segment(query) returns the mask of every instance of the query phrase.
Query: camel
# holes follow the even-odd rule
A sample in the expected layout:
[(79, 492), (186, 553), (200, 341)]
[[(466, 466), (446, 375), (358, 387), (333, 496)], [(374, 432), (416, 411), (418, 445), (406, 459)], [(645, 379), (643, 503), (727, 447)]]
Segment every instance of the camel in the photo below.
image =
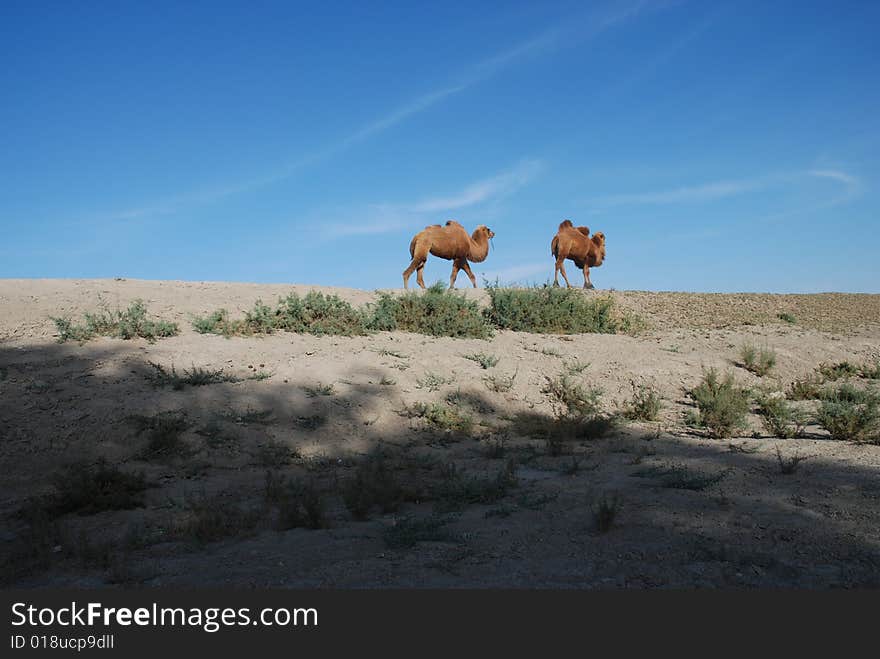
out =
[(589, 268), (601, 266), (605, 258), (606, 253), (604, 233), (598, 232), (591, 237), (589, 227), (574, 227), (570, 220), (564, 220), (559, 226), (558, 231), (551, 243), (551, 254), (556, 258), (554, 285), (559, 286), (558, 277), (560, 270), (568, 288), (572, 288), (564, 268), (564, 261), (568, 259), (573, 260), (577, 267), (583, 269), (584, 279), (584, 289), (590, 289), (595, 288), (590, 280)]
[(489, 249), (489, 241), (495, 234), (485, 225), (479, 225), (470, 237), (464, 227), (454, 220), (448, 220), (445, 226), (437, 225), (428, 226), (413, 237), (410, 245), (411, 263), (403, 273), (404, 289), (408, 288), (408, 281), (413, 271), (417, 271), (417, 282), (422, 289), (426, 288), (423, 278), (423, 271), (429, 254), (448, 260), (453, 260), (453, 265), (449, 288), (453, 290), (459, 270), (464, 269), (475, 289), (477, 287), (476, 279), (467, 261), (478, 263), (486, 259)]

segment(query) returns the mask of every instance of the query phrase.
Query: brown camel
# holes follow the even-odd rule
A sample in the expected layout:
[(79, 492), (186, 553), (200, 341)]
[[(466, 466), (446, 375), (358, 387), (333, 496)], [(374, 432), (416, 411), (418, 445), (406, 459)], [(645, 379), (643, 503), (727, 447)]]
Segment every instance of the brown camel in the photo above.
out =
[(584, 279), (584, 289), (590, 289), (595, 288), (590, 280), (589, 268), (601, 266), (606, 256), (605, 237), (601, 231), (590, 237), (589, 227), (574, 227), (570, 220), (564, 220), (559, 226), (558, 231), (551, 243), (551, 252), (556, 260), (554, 280), (554, 285), (559, 286), (558, 277), (560, 270), (568, 287), (572, 288), (564, 268), (564, 261), (568, 259), (573, 260), (577, 267), (583, 269)]
[(403, 273), (404, 288), (408, 288), (408, 281), (413, 271), (417, 271), (417, 281), (420, 287), (424, 289), (423, 271), (429, 254), (448, 260), (453, 260), (453, 265), (449, 289), (453, 288), (460, 268), (466, 272), (474, 287), (477, 288), (476, 279), (467, 261), (478, 263), (486, 259), (489, 249), (489, 240), (496, 234), (484, 225), (479, 225), (470, 237), (463, 226), (454, 220), (448, 220), (445, 226), (437, 225), (428, 226), (413, 237), (410, 245), (411, 263)]

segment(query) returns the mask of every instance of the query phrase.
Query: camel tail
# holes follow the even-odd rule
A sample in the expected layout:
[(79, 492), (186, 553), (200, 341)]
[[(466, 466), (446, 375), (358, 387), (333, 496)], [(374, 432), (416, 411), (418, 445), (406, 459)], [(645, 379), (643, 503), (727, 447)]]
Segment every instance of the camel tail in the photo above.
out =
[(554, 237), (552, 240), (551, 245), (551, 254), (554, 258), (558, 256), (558, 243), (559, 245), (558, 237)]
[(414, 236), (410, 244), (410, 250), (411, 258), (415, 258), (414, 257), (415, 248), (417, 243), (417, 236)]

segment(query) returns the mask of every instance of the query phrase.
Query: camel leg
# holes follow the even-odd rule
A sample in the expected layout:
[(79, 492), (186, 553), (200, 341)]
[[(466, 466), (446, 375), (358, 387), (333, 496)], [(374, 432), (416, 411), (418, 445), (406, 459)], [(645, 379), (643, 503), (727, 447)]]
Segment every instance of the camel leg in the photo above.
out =
[(419, 286), (423, 289), (427, 288), (426, 287), (423, 276), (423, 272), (425, 267), (426, 262), (424, 260), (417, 269), (417, 281)]
[(451, 274), (449, 289), (455, 289), (455, 282), (459, 272), (461, 268), (461, 262), (457, 259), (453, 261), (452, 273)]
[(584, 289), (593, 289), (594, 287), (590, 280), (589, 270), (589, 266), (585, 265), (583, 269), (584, 277)]
[(403, 273), (403, 278), (404, 288), (408, 289), (408, 281), (413, 272), (417, 270), (419, 271), (419, 276), (420, 284), (421, 286), (421, 271), (424, 267), (426, 261), (418, 256), (414, 256), (410, 264)]
[(564, 266), (564, 257), (557, 257), (556, 266), (556, 270), (561, 273), (565, 281), (568, 288), (571, 288), (571, 285), (568, 279)]
[(467, 260), (461, 260), (461, 268), (465, 271), (469, 278), (474, 288), (477, 288), (476, 278), (471, 269)]

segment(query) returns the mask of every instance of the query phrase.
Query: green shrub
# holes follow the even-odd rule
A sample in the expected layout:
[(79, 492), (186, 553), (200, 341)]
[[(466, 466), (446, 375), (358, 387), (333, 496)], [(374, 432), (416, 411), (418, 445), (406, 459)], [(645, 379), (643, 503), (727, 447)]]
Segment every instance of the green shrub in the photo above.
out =
[(280, 330), (318, 335), (363, 335), (367, 333), (366, 319), (363, 313), (335, 295), (327, 295), (311, 290), (302, 298), (295, 293), (279, 299), (275, 310), (258, 299), (251, 310), (245, 313), (244, 319), (231, 320), (226, 309), (220, 309), (207, 316), (194, 318), (192, 322), (194, 329), (200, 333), (212, 333), (227, 336), (261, 334), (267, 334)]
[(394, 473), (394, 463), (386, 453), (379, 449), (373, 451), (358, 463), (353, 477), (342, 485), (342, 495), (344, 503), (355, 519), (362, 520), (367, 519), (373, 507), (378, 506), (383, 513), (395, 512), (407, 497), (405, 489)]
[(737, 386), (732, 375), (728, 373), (722, 381), (717, 372), (713, 367), (704, 377), (702, 382), (689, 393), (697, 405), (699, 412), (699, 424), (706, 427), (715, 437), (730, 437), (735, 430), (744, 428), (746, 424), (746, 416), (749, 410), (749, 390)]
[(765, 430), (774, 437), (791, 438), (802, 436), (806, 425), (806, 420), (803, 414), (786, 400), (782, 395), (770, 393), (760, 397), (758, 401), (758, 413), (761, 417)]
[(516, 377), (518, 373), (518, 369), (510, 376), (501, 374), (484, 376), (483, 381), (488, 389), (497, 393), (505, 393), (511, 391), (515, 382)]
[(394, 549), (413, 548), (418, 542), (438, 542), (454, 540), (454, 536), (445, 528), (449, 521), (443, 517), (434, 514), (426, 518), (422, 519), (407, 517), (400, 518), (392, 525), (386, 528), (382, 534), (387, 547)]
[(328, 523), (325, 514), (325, 505), (323, 497), (313, 481), (298, 481), (288, 482), (281, 479), (269, 471), (266, 475), (265, 499), (268, 504), (277, 508), (278, 514), (278, 526), (281, 531), (296, 528), (320, 529), (327, 527)]
[(467, 299), (464, 295), (446, 289), (442, 283), (437, 283), (423, 292), (411, 292), (401, 295), (395, 295), (385, 292), (380, 292), (378, 301), (371, 306), (372, 311), (368, 325), (370, 329), (381, 331), (392, 331), (397, 330), (436, 336), (446, 336), (460, 338), (489, 338), (492, 334), (492, 330), (483, 317), (476, 302)]
[(830, 433), (831, 439), (875, 443), (880, 441), (880, 397), (876, 392), (856, 389), (850, 385), (844, 384), (835, 389), (825, 392), (817, 414), (818, 423)]
[(69, 318), (52, 318), (59, 333), (59, 343), (69, 340), (86, 341), (97, 335), (125, 339), (140, 337), (152, 342), (159, 338), (173, 336), (180, 332), (176, 323), (148, 318), (147, 309), (143, 301), (139, 299), (131, 303), (126, 310), (110, 310), (102, 303), (99, 313), (84, 313), (85, 325), (74, 325)]
[(799, 401), (800, 400), (812, 400), (820, 397), (822, 378), (812, 375), (807, 376), (793, 381), (788, 390), (787, 397), (791, 400)]
[(777, 314), (777, 317), (787, 323), (791, 324), (795, 324), (797, 321), (796, 317), (792, 314), (785, 312)]
[(351, 304), (335, 295), (327, 295), (314, 291), (309, 291), (304, 298), (299, 298), (295, 293), (279, 300), (279, 305), (274, 313), (273, 328), (302, 333), (308, 333), (316, 335), (365, 335), (367, 331), (367, 320), (362, 312), (352, 307)]
[(53, 517), (75, 512), (81, 515), (87, 515), (109, 510), (124, 510), (143, 506), (142, 493), (149, 486), (143, 474), (125, 472), (101, 459), (95, 466), (79, 462), (57, 473), (52, 480), (56, 492), (43, 502), (44, 509)]
[(178, 374), (173, 364), (170, 371), (160, 364), (148, 361), (149, 366), (153, 368), (153, 373), (148, 373), (147, 378), (154, 387), (170, 386), (175, 390), (182, 390), (186, 385), (193, 386), (202, 386), (220, 383), (234, 383), (239, 382), (240, 378), (230, 375), (224, 374), (222, 369), (212, 370), (194, 366), (190, 369), (184, 369), (183, 374)]
[(826, 381), (835, 381), (842, 378), (852, 377), (859, 374), (859, 367), (847, 361), (842, 361), (833, 364), (825, 363), (820, 364), (817, 370)]
[(746, 344), (741, 347), (740, 352), (741, 365), (749, 371), (761, 377), (767, 375), (775, 365), (776, 361), (776, 355), (774, 351), (767, 347), (759, 349), (750, 344)]
[(866, 363), (859, 368), (859, 376), (866, 379), (873, 379), (875, 380), (880, 379), (880, 359), (876, 359), (873, 363)]
[(518, 486), (517, 469), (517, 463), (511, 459), (505, 463), (494, 477), (479, 477), (462, 474), (452, 462), (445, 466), (441, 480), (434, 485), (431, 491), (431, 496), (435, 501), (434, 507), (436, 512), (450, 512), (464, 509), (467, 505), (495, 503), (507, 495), (508, 489)]
[(613, 299), (607, 296), (599, 297), (586, 296), (579, 290), (547, 286), (519, 289), (491, 286), (487, 288), (492, 304), (484, 313), (492, 324), (502, 329), (538, 333), (606, 333), (613, 334), (628, 330), (633, 321), (616, 312)]
[(496, 366), (499, 360), (496, 356), (484, 353), (475, 353), (463, 355), (464, 358), (478, 363), (482, 369), (486, 369)]
[(228, 337), (240, 333), (241, 321), (230, 321), (228, 311), (224, 309), (220, 309), (206, 316), (193, 318), (192, 325), (195, 331), (202, 334), (210, 333), (223, 335)]
[(440, 430), (467, 434), (472, 430), (473, 420), (471, 416), (460, 411), (451, 405), (434, 403), (429, 404), (417, 403), (408, 411), (411, 416), (422, 418), (432, 426)]
[(654, 420), (658, 417), (662, 404), (660, 395), (654, 387), (645, 383), (637, 384), (632, 381), (633, 396), (632, 400), (626, 406), (624, 412), (625, 417), (632, 420), (650, 421)]
[(542, 393), (549, 395), (556, 414), (560, 417), (566, 416), (576, 418), (595, 416), (600, 412), (600, 403), (602, 392), (599, 388), (585, 389), (574, 381), (569, 375), (564, 374), (556, 378), (545, 376), (545, 384), (542, 388)]

